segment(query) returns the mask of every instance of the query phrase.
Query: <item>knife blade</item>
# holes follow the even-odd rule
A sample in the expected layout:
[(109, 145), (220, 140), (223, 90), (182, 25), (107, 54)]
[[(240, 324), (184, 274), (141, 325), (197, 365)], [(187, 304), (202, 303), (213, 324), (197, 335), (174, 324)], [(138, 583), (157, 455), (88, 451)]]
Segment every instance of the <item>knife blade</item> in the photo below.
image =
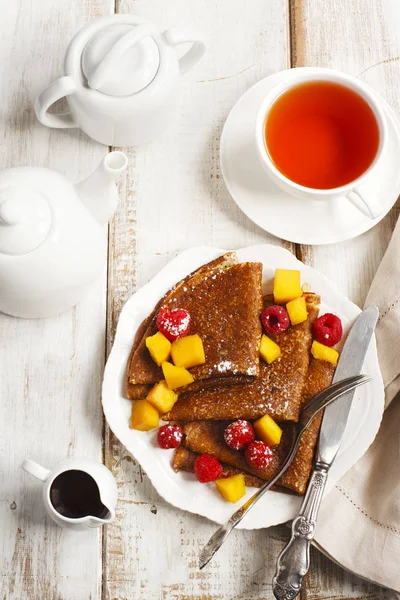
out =
[[(278, 558), (276, 571), (272, 584), (273, 592), (276, 599), (283, 600), (293, 600), (300, 592), (303, 579), (309, 568), (309, 560), (310, 546), (315, 534), (317, 515), (324, 491), (329, 470), (339, 450), (345, 431), (354, 396), (354, 391), (350, 391), (339, 400), (325, 409), (320, 431), (315, 463), (299, 513), (292, 523), (292, 531), (290, 540)], [(358, 316), (349, 333), (343, 347), (333, 379), (333, 383), (360, 373), (372, 338), (379, 314), (378, 307), (372, 306), (365, 310)]]
[[(357, 318), (348, 335), (339, 359), (332, 383), (360, 373), (372, 338), (379, 314), (378, 307), (372, 306), (363, 311)], [(325, 409), (320, 431), (316, 457), (316, 462), (331, 465), (337, 454), (343, 437), (355, 392), (354, 390), (347, 394), (338, 402), (332, 404)]]

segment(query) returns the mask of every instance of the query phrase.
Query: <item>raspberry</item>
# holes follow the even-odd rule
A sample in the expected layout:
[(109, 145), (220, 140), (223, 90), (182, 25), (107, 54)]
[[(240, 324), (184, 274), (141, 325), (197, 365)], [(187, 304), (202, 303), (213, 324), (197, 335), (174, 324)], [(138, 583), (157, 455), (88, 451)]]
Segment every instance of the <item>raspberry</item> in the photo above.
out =
[(314, 323), (313, 328), (315, 339), (320, 343), (330, 347), (334, 346), (341, 340), (343, 332), (341, 320), (335, 315), (330, 313), (326, 313), (317, 319)]
[(270, 463), (272, 459), (273, 455), (272, 451), (268, 445), (261, 441), (253, 441), (248, 446), (245, 451), (245, 456), (247, 463), (251, 466), (255, 468), (261, 469), (265, 469)]
[(262, 324), (267, 334), (275, 335), (283, 332), (287, 330), (289, 326), (290, 322), (288, 314), (285, 308), (277, 305), (273, 305), (266, 308), (262, 313), (261, 318)]
[(157, 439), (158, 443), (161, 448), (166, 449), (177, 448), (181, 443), (183, 436), (183, 432), (181, 426), (168, 424), (161, 427), (158, 431), (157, 435)]
[(227, 445), (231, 448), (235, 450), (240, 450), (246, 447), (249, 443), (253, 441), (255, 437), (253, 426), (249, 422), (245, 420), (238, 420), (229, 424), (226, 428), (224, 432), (224, 438)]
[(157, 326), (160, 332), (171, 342), (188, 334), (190, 326), (190, 315), (187, 310), (180, 308), (175, 308), (171, 310), (168, 308), (161, 308), (157, 317)]
[(210, 455), (206, 454), (202, 454), (195, 459), (194, 466), (194, 471), (195, 475), (199, 482), (204, 483), (216, 480), (222, 476), (223, 468), (220, 462), (214, 457)]

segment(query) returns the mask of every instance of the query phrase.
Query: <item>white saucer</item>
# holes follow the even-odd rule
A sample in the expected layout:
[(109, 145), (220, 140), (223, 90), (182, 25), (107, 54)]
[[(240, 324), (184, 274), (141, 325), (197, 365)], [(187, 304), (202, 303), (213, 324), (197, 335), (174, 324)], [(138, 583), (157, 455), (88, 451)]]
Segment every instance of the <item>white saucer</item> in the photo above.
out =
[[(373, 191), (384, 209), (383, 213), (378, 219), (372, 220), (366, 217), (343, 197), (335, 201), (305, 201), (291, 196), (278, 188), (272, 181), (262, 166), (256, 151), (254, 135), (256, 117), (259, 106), (265, 96), (273, 86), (291, 78), (300, 69), (291, 69), (274, 74), (257, 83), (242, 96), (231, 111), (225, 123), (221, 138), (221, 166), (226, 185), (232, 197), (239, 207), (252, 221), (265, 230), (282, 239), (301, 244), (330, 244), (355, 237), (369, 230), (381, 220), (392, 207), (400, 193), (400, 125), (395, 115), (387, 103), (376, 94), (385, 112), (388, 123), (388, 140), (384, 158), (366, 185)], [(301, 68), (302, 72), (309, 68)]]

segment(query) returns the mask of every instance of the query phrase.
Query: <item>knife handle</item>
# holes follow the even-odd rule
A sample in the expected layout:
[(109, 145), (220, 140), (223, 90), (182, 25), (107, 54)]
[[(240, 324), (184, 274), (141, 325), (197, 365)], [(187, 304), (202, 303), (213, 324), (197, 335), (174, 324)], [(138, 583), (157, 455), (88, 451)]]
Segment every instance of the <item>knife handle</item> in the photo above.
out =
[(307, 491), (297, 517), (293, 520), (291, 537), (287, 545), (278, 558), (276, 571), (273, 581), (272, 587), (275, 598), (279, 600), (293, 600), (300, 593), (303, 579), (309, 569), (310, 553), (310, 546), (315, 533), (317, 515), (324, 491), (328, 473), (328, 469), (325, 465), (317, 463), (313, 469)]

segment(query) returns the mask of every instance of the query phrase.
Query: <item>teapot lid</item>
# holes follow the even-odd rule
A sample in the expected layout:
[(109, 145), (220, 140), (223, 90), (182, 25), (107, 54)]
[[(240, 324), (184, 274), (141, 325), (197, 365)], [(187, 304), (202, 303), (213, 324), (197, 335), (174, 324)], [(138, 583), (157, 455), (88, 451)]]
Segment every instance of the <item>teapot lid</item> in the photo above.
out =
[(108, 26), (98, 31), (89, 41), (84, 48), (82, 56), (82, 69), (90, 88), (112, 96), (124, 96), (134, 94), (146, 88), (156, 76), (160, 62), (160, 54), (158, 46), (152, 36), (154, 32), (153, 27), (150, 23), (144, 22), (138, 25), (126, 24), (116, 24)]
[(49, 205), (43, 196), (35, 189), (17, 185), (13, 185), (0, 188), (0, 253), (11, 255), (24, 255), (34, 250), (47, 238), (51, 225), (51, 213)]

